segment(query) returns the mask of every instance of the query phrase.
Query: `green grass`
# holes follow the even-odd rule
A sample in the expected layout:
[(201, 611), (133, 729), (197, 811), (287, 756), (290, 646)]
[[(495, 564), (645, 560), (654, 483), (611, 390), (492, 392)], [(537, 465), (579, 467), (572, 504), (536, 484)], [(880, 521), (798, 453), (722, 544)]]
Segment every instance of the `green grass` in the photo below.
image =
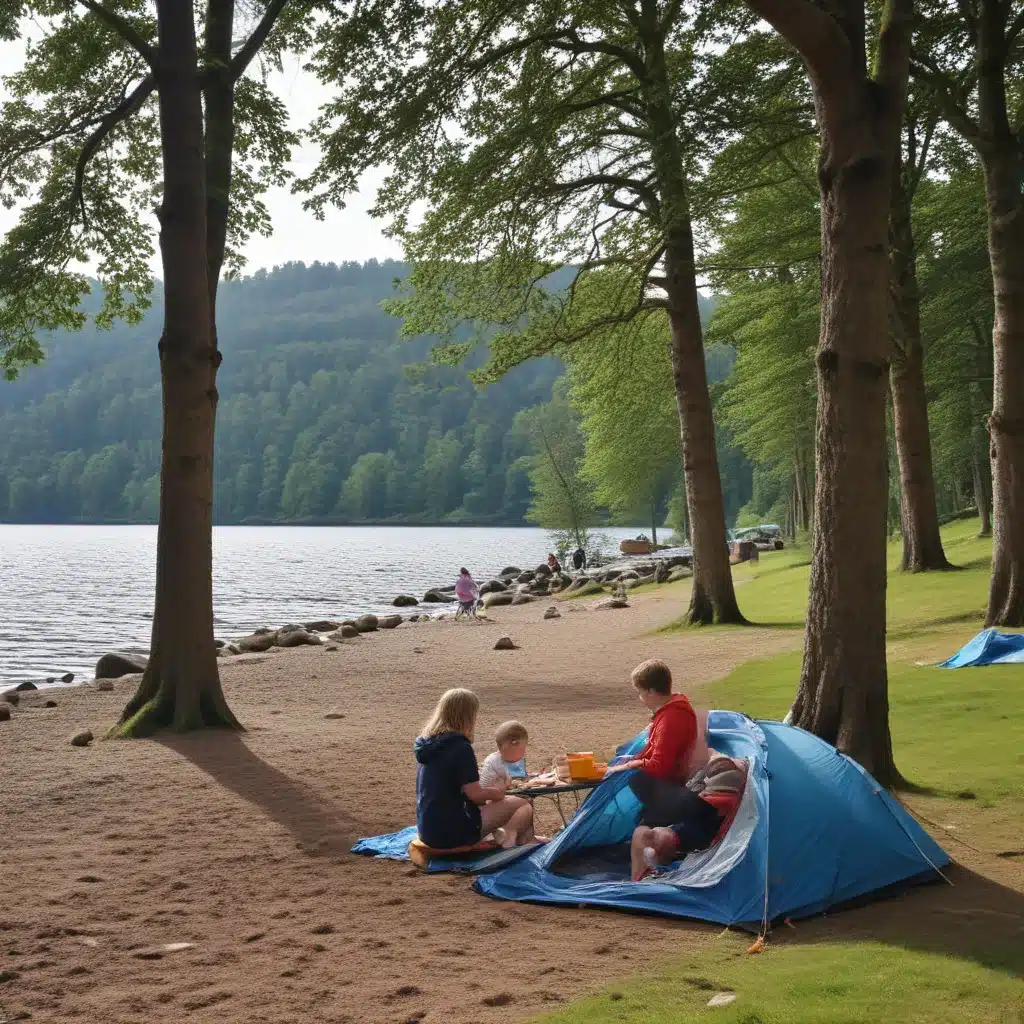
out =
[[(887, 903), (782, 930), (759, 957), (744, 954), (750, 939), (727, 935), (703, 943), (704, 950), (544, 1018), (550, 1024), (679, 1024), (707, 1020), (729, 1024), (870, 1024), (874, 1022), (1024, 1024), (1024, 852), (1024, 665), (950, 671), (934, 667), (981, 629), (989, 577), (990, 541), (977, 539), (977, 520), (958, 522), (942, 530), (947, 556), (959, 570), (911, 575), (898, 572), (900, 546), (890, 544), (887, 600), (890, 713), (895, 756), (902, 774), (925, 792), (903, 797), (954, 857), (963, 856), (990, 878), (961, 869), (954, 889), (914, 893), (895, 910)], [(740, 606), (751, 622), (782, 629), (802, 629), (809, 577), (808, 552), (797, 549), (768, 554), (734, 569)], [(781, 719), (790, 706), (799, 678), (801, 655), (796, 652), (746, 663), (702, 692), (701, 703), (740, 710), (756, 718)], [(706, 1007), (711, 994), (735, 990), (736, 1001), (720, 1009)], [(983, 852), (980, 856), (956, 842), (961, 838)], [(631, 924), (628, 931), (642, 936), (642, 925)]]
[[(858, 944), (828, 943), (813, 947), (789, 945), (755, 957), (723, 948), (690, 959), (657, 976), (610, 987), (607, 992), (575, 1004), (543, 1019), (551, 1024), (686, 1024), (711, 1020), (718, 1024), (943, 1024), (1021, 1024), (1024, 1020), (1024, 994), (1020, 981), (968, 961), (873, 943)], [(716, 992), (735, 992), (735, 1001), (725, 1007), (707, 1008), (708, 1001)]]

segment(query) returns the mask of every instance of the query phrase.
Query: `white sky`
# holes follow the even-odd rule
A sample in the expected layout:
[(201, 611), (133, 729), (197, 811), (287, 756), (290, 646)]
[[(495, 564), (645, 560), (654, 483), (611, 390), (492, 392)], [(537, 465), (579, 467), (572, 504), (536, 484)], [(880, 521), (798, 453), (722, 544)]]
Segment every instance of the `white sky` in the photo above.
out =
[[(274, 233), (269, 239), (257, 236), (251, 239), (245, 250), (248, 261), (245, 273), (291, 261), (324, 262), (364, 261), (369, 259), (401, 258), (401, 247), (382, 233), (383, 224), (367, 214), (382, 175), (371, 171), (361, 182), (359, 193), (351, 198), (345, 209), (328, 211), (322, 223), (302, 209), (302, 197), (292, 195), (287, 188), (270, 190), (264, 199), (273, 219)], [(290, 111), (293, 129), (303, 127), (315, 116), (320, 105), (329, 98), (330, 93), (315, 77), (303, 71), (297, 59), (288, 63), (284, 74), (273, 74), (271, 83)], [(18, 70), (23, 57), (23, 42), (0, 43), (0, 77)], [(312, 170), (318, 159), (316, 148), (305, 146), (294, 150), (292, 166), (297, 176), (303, 176)], [(0, 207), (0, 231), (5, 232), (17, 222), (17, 210), (9, 211)], [(157, 256), (153, 270), (159, 277), (159, 260)]]

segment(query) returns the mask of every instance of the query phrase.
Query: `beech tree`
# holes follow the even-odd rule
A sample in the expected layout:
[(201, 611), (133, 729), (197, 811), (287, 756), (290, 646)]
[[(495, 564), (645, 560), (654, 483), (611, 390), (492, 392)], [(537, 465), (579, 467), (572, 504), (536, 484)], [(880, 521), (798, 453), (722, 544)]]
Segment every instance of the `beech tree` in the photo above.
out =
[[(666, 318), (651, 318), (631, 338), (595, 337), (571, 347), (566, 354), (571, 385), (570, 399), (581, 415), (585, 444), (583, 475), (593, 483), (595, 499), (614, 513), (620, 522), (649, 521), (652, 541), (657, 544), (657, 530), (669, 496), (683, 472)], [(591, 285), (600, 290), (601, 275), (595, 275)]]
[(224, 700), (218, 675), (212, 613), (212, 472), (217, 369), (221, 361), (215, 326), (216, 292), (222, 269), (240, 266), (239, 244), (252, 232), (269, 232), (269, 219), (260, 198), (270, 185), (284, 183), (292, 136), (284, 110), (252, 63), (261, 50), (274, 63), (289, 38), (302, 39), (301, 19), (283, 16), (288, 0), (269, 0), (247, 7), (248, 31), (240, 46), (235, 38), (236, 0), (210, 0), (201, 6), (203, 38), (197, 41), (194, 5), (176, 0), (141, 2), (32, 0), (24, 8), (43, 24), (42, 37), (27, 47), (24, 67), (6, 81), (12, 97), (0, 112), (0, 189), (24, 204), (18, 224), (0, 246), (0, 342), (8, 370), (41, 357), (36, 331), (54, 326), (79, 327), (85, 321), (78, 304), (91, 283), (76, 267), (94, 260), (105, 297), (100, 323), (119, 316), (137, 321), (150, 295), (151, 215), (156, 214), (163, 276), (163, 327), (158, 350), (164, 402), (155, 606), (149, 665), (114, 734), (137, 737), (163, 727), (185, 730), (206, 726), (241, 727)]
[(800, 685), (792, 713), (794, 723), (824, 738), (853, 757), (886, 786), (898, 782), (889, 729), (885, 634), (887, 469), (885, 409), (889, 358), (888, 303), (888, 225), (893, 167), (898, 158), (908, 76), (913, 0), (887, 0), (872, 40), (864, 0), (834, 0), (825, 9), (808, 0), (747, 0), (748, 6), (768, 22), (801, 54), (807, 66), (821, 138), (818, 172), (821, 207), (821, 321), (816, 364), (818, 400), (815, 452), (816, 478), (812, 559), (804, 654)]
[(917, 274), (917, 247), (913, 218), (914, 197), (927, 169), (935, 119), (928, 114), (910, 109), (904, 123), (902, 152), (894, 165), (890, 209), (890, 292), (893, 350), (889, 373), (895, 444), (899, 468), (902, 547), (901, 569), (913, 572), (951, 568), (944, 551), (939, 528), (924, 373), (924, 353), (920, 317), (920, 298)]
[[(724, 5), (712, 4), (695, 13), (675, 0), (615, 0), (530, 3), (501, 0), (440, 0), (416, 19), (383, 3), (382, 36), (403, 38), (402, 61), (371, 60), (351, 70), (332, 59), (330, 45), (319, 51), (318, 74), (340, 89), (317, 128), (325, 159), (306, 185), (316, 190), (312, 207), (343, 201), (361, 169), (382, 164), (395, 168), (378, 198), (377, 213), (391, 217), (413, 266), (410, 296), (391, 307), (404, 318), (406, 333), (459, 337), (439, 351), (438, 358), (460, 362), (472, 347), (456, 329), (472, 323), (489, 342), (491, 359), (475, 376), (490, 381), (526, 358), (564, 349), (615, 326), (623, 338), (657, 313), (667, 318), (694, 557), (694, 581), (688, 619), (693, 623), (742, 622), (729, 567), (724, 508), (698, 306), (693, 215), (694, 185), (729, 105), (707, 82), (715, 46), (728, 44), (737, 21)], [(589, 275), (614, 269), (615, 285), (598, 316), (576, 298)], [(421, 226), (413, 228), (409, 216), (418, 203), (427, 207)], [(344, 30), (324, 29), (344, 49)], [(381, 97), (386, 108), (367, 116)]]
[(1024, 105), (1021, 101), (1019, 72), (1024, 53), (1024, 8), (1007, 0), (922, 0), (922, 28), (915, 39), (913, 69), (915, 79), (931, 92), (944, 118), (975, 150), (984, 169), (989, 251), (994, 295), (992, 411), (988, 419), (993, 495), (993, 562), (986, 625), (1024, 626), (1024, 192)]

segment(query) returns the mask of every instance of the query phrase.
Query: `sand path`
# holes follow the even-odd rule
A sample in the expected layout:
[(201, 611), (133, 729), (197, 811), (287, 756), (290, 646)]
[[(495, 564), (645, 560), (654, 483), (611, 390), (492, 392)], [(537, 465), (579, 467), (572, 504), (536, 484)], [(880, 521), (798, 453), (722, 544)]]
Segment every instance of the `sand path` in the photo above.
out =
[[(88, 687), (28, 697), (0, 729), (0, 1020), (139, 1022), (446, 1022), (495, 1021), (522, 1017), (647, 965), (651, 957), (682, 951), (722, 931), (695, 923), (495, 902), (474, 894), (466, 877), (420, 875), (406, 865), (353, 857), (346, 852), (353, 839), (413, 823), (415, 772), (410, 743), (439, 693), (449, 685), (470, 684), (483, 700), (476, 747), (481, 758), (490, 750), (489, 735), (496, 723), (515, 714), (531, 729), (530, 761), (539, 768), (556, 751), (581, 747), (605, 753), (645, 724), (645, 714), (628, 687), (628, 671), (643, 657), (664, 656), (690, 693), (750, 657), (763, 657), (800, 643), (798, 632), (759, 630), (663, 635), (650, 632), (679, 615), (686, 591), (673, 587), (637, 599), (623, 611), (565, 610), (559, 620), (541, 621), (544, 604), (493, 610), (494, 622), (416, 624), (343, 644), (336, 652), (310, 648), (268, 654), (260, 662), (222, 663), (227, 699), (249, 730), (244, 736), (200, 735), (155, 742), (98, 742), (86, 749), (71, 748), (68, 736), (86, 726), (101, 736), (135, 686), (120, 680), (111, 694)], [(515, 652), (493, 651), (494, 639), (507, 632), (522, 646)], [(153, 953), (154, 947), (179, 942), (194, 944), (180, 951)], [(58, 708), (33, 707), (54, 695)]]

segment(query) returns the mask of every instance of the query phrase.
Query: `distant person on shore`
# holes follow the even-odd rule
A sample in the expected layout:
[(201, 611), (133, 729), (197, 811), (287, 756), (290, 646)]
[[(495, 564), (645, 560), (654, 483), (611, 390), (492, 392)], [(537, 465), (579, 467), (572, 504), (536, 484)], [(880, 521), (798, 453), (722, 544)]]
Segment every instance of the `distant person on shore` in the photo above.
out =
[(417, 824), (420, 841), (438, 850), (473, 845), (503, 826), (500, 845), (507, 848), (534, 842), (533, 807), (528, 800), (506, 795), (504, 787), (482, 786), (472, 742), (479, 705), (479, 698), (469, 689), (455, 688), (444, 693), (414, 746), (418, 766), (417, 783)]
[(573, 565), (576, 570), (586, 569), (586, 554), (583, 548), (580, 545), (574, 552), (572, 556)]
[(476, 608), (479, 595), (479, 588), (467, 569), (464, 567), (460, 569), (460, 574), (455, 587), (455, 594), (460, 606), (455, 615), (467, 614), (476, 617)]
[(554, 573), (561, 573), (561, 565), (554, 553), (549, 553), (547, 560), (547, 567)]

